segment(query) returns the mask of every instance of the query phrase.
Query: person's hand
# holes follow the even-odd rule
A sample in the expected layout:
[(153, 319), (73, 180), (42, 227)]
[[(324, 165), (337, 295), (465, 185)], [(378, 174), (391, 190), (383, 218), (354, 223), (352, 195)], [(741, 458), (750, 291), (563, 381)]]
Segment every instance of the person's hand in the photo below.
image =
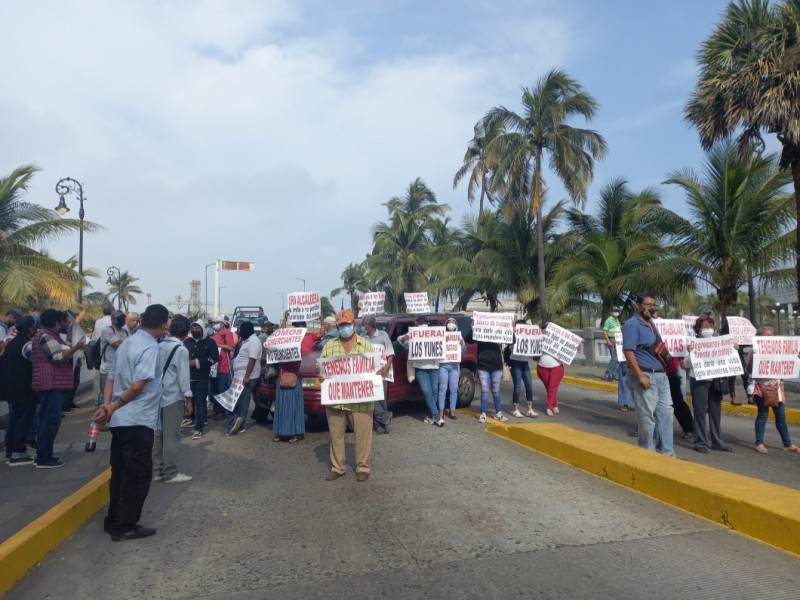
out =
[(286, 309), (284, 313), (284, 319), (288, 319), (288, 318), (290, 314), (290, 310)]
[(101, 425), (104, 425), (109, 422), (113, 413), (113, 408), (108, 404), (104, 404), (99, 406), (93, 414), (91, 420)]
[(643, 374), (639, 377), (639, 380), (638, 380), (640, 384), (644, 390), (648, 390), (651, 384), (651, 381), (649, 377)]
[(687, 349), (690, 353), (692, 351), (694, 347), (694, 343), (692, 342), (691, 342), (687, 345)]
[(250, 377), (245, 377), (243, 380), (243, 385), (248, 386), (250, 382)]

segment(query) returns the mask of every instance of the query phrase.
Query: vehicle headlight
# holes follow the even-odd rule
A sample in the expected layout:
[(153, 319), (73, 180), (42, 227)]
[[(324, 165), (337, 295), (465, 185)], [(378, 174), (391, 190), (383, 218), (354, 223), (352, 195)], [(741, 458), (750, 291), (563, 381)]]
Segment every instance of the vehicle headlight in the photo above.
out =
[(301, 387), (305, 389), (321, 389), (321, 379), (318, 377), (303, 377), (301, 381)]

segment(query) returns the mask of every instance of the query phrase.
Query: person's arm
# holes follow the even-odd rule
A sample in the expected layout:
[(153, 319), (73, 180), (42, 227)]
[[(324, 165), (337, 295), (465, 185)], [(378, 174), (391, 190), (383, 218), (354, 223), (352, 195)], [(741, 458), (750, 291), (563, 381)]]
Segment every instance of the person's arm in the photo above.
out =
[(614, 344), (609, 337), (607, 329), (603, 328), (603, 334), (605, 339), (608, 346), (613, 346)]
[(635, 378), (646, 391), (650, 386), (650, 378), (642, 372), (635, 355), (635, 350), (624, 350), (623, 352), (627, 360), (628, 367), (632, 370)]
[(147, 382), (139, 380), (133, 381), (129, 387), (125, 389), (115, 401), (112, 401), (114, 380), (109, 377), (106, 381), (106, 386), (104, 390), (104, 402), (95, 412), (92, 418), (93, 421), (103, 424), (107, 423), (111, 418), (114, 412), (118, 410), (134, 400), (139, 396)]
[(281, 328), (285, 328), (287, 327), (288, 319), (290, 312), (291, 311), (287, 310), (284, 313), (283, 319), (280, 321), (279, 326)]
[(65, 351), (58, 342), (49, 335), (44, 335), (40, 340), (40, 346), (47, 359), (53, 363), (62, 363), (70, 359), (76, 352), (89, 348), (86, 344), (82, 342), (74, 345)]
[(256, 358), (249, 358), (248, 361), (243, 380), (243, 385), (248, 385), (250, 381), (251, 374), (254, 368), (256, 362)]
[(89, 303), (85, 301), (84, 301), (82, 305), (81, 310), (77, 315), (74, 320), (74, 322), (80, 325), (83, 319), (84, 318), (89, 307)]

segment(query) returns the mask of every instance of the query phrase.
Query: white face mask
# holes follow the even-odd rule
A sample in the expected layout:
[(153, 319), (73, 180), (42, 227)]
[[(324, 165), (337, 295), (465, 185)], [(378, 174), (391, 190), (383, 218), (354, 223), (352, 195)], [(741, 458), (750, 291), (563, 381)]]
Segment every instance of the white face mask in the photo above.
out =
[(611, 314), (615, 317), (616, 317), (620, 316), (620, 312), (616, 311), (615, 311)]
[(702, 328), (700, 332), (700, 336), (705, 338), (712, 337), (714, 333), (714, 329), (712, 328)]
[(455, 331), (456, 329), (456, 324), (451, 322), (452, 323), (447, 323), (446, 328), (449, 331)]

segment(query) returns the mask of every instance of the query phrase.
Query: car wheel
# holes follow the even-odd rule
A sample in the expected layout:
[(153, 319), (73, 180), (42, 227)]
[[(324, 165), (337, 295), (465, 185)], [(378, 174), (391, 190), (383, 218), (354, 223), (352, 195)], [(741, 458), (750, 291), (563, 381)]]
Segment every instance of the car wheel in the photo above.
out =
[(476, 386), (475, 374), (470, 370), (462, 368), (459, 375), (457, 406), (459, 408), (465, 408), (470, 406), (473, 400), (475, 394)]

